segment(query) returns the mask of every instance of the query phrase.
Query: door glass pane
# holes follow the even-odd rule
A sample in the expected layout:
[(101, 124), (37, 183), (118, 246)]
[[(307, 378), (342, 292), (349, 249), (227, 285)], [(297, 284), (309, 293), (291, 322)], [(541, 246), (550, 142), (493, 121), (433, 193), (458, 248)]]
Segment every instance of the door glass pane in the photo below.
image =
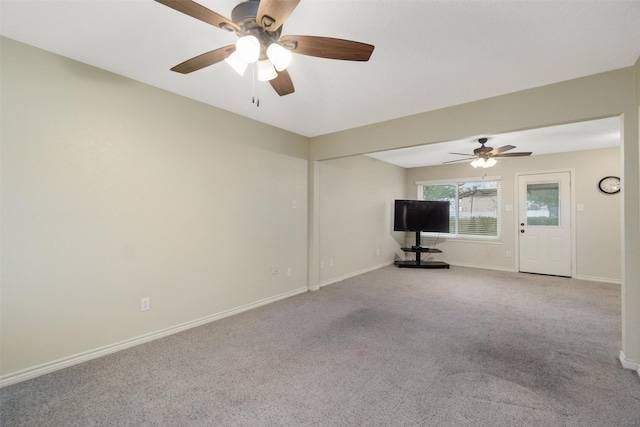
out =
[(560, 182), (540, 182), (538, 183), (527, 183), (527, 225), (532, 226), (560, 226)]

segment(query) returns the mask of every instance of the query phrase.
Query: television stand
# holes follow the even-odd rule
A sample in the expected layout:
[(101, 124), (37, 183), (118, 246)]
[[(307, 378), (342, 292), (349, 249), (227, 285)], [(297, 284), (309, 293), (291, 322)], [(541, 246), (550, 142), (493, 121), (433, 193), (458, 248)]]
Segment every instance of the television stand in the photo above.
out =
[(448, 269), (450, 268), (449, 264), (441, 261), (421, 261), (421, 253), (443, 253), (439, 249), (424, 247), (420, 245), (420, 232), (416, 232), (416, 244), (413, 246), (400, 248), (405, 252), (410, 252), (415, 253), (415, 260), (401, 261), (402, 260), (395, 261), (395, 265), (401, 268), (412, 268), (435, 269)]

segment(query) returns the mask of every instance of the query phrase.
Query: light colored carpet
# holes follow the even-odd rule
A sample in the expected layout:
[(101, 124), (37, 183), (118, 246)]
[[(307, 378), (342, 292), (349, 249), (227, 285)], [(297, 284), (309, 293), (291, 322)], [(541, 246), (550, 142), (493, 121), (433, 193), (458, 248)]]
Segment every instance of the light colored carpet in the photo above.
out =
[(2, 426), (68, 426), (115, 425), (202, 426), (223, 425), (264, 426), (413, 425), (446, 426), (640, 426), (640, 379), (636, 373), (622, 369), (617, 359), (620, 343), (620, 286), (561, 278), (455, 267), (448, 270), (417, 270), (388, 267), (204, 326), (2, 389), (0, 390)]

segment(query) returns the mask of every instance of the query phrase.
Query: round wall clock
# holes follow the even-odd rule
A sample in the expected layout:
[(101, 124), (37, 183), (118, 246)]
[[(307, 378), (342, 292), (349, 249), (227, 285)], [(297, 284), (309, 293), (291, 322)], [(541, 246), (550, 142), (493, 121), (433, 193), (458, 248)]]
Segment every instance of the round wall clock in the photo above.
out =
[(620, 182), (620, 178), (615, 176), (606, 176), (599, 181), (598, 187), (600, 191), (606, 194), (614, 194), (620, 192), (621, 186)]

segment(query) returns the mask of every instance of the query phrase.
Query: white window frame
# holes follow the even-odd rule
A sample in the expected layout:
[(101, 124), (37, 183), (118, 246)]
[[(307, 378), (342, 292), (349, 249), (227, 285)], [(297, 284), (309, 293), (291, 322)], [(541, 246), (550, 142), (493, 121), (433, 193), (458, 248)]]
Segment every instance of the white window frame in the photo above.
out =
[[(454, 185), (458, 189), (458, 185), (471, 182), (494, 181), (498, 181), (497, 196), (497, 207), (496, 211), (497, 219), (497, 236), (458, 234), (422, 233), (425, 236), (437, 236), (448, 239), (482, 241), (492, 242), (501, 241), (502, 237), (502, 176), (487, 176), (485, 177), (455, 178), (439, 180), (417, 181), (415, 183), (417, 187), (417, 199), (422, 201), (423, 191), (423, 186), (436, 185)], [(457, 205), (459, 198), (456, 197), (456, 206), (455, 211), (459, 213), (461, 209)], [(456, 216), (456, 229), (458, 222), (458, 216)]]

